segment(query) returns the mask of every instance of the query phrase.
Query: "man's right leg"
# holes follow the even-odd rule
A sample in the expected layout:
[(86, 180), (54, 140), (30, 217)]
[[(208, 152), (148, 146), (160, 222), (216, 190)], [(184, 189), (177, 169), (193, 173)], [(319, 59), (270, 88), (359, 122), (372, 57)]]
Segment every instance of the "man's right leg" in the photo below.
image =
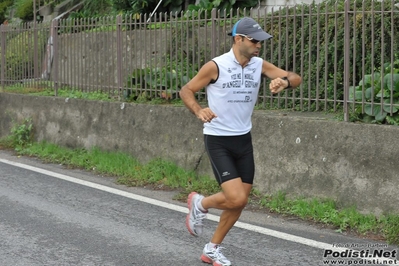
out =
[(222, 254), (220, 245), (227, 234), (239, 218), (248, 201), (249, 194), (253, 185), (241, 182), (241, 177), (224, 182), (221, 186), (223, 191), (208, 197), (201, 199), (201, 205), (205, 208), (215, 208), (223, 210), (217, 227), (210, 242), (205, 245), (201, 259), (204, 262), (219, 266), (230, 266), (231, 262)]
[(240, 216), (242, 211), (245, 207), (248, 202), (249, 195), (252, 188), (252, 184), (243, 183), (240, 178), (236, 178), (223, 183), (221, 186), (223, 191), (218, 193), (202, 199), (201, 204), (205, 209), (214, 208), (218, 209), (223, 210), (217, 227), (211, 240), (212, 243), (220, 244), (229, 231), (234, 225)]

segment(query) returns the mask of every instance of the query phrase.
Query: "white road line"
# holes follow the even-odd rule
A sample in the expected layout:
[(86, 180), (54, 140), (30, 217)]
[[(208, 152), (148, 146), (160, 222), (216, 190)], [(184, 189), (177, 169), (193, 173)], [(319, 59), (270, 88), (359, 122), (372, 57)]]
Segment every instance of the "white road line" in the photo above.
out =
[[(4, 159), (0, 159), (0, 162), (10, 165), (46, 175), (81, 185), (107, 192), (117, 195), (143, 202), (176, 211), (183, 213), (188, 213), (188, 208), (183, 207), (146, 197), (138, 195), (132, 193), (109, 187), (80, 179), (50, 171), (36, 167)], [(339, 247), (335, 247), (331, 244), (317, 241), (289, 234), (242, 222), (236, 222), (235, 227), (236, 227), (251, 231), (270, 236), (292, 242), (298, 243), (320, 249), (327, 250), (331, 250), (334, 252), (343, 252), (350, 249)], [(399, 265), (395, 260), (383, 258), (379, 258), (380, 261), (386, 265)], [(218, 222), (220, 217), (216, 215), (208, 214), (206, 219), (213, 221)], [(371, 261), (376, 258), (362, 258), (365, 260)]]

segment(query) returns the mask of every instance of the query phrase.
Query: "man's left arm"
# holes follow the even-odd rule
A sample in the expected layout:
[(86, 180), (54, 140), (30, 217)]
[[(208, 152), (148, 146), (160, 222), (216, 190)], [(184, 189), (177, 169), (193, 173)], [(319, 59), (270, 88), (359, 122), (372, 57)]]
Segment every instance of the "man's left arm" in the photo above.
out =
[(270, 89), (273, 94), (278, 93), (284, 90), (285, 89), (294, 88), (298, 87), (301, 83), (301, 77), (297, 74), (293, 72), (284, 70), (266, 61), (263, 61), (262, 70), (262, 75), (266, 76), (271, 79), (271, 82), (269, 86)]

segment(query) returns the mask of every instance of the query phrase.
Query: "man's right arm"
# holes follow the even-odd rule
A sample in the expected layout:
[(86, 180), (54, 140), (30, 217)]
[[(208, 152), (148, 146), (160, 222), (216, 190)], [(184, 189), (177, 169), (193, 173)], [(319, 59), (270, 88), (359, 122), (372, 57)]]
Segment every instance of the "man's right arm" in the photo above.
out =
[(212, 60), (202, 67), (194, 78), (190, 80), (187, 84), (183, 86), (179, 93), (180, 97), (183, 101), (186, 107), (199, 118), (202, 122), (210, 122), (216, 115), (208, 108), (202, 108), (197, 101), (195, 97), (195, 93), (205, 87), (213, 80), (217, 79), (218, 74), (218, 70), (216, 65)]

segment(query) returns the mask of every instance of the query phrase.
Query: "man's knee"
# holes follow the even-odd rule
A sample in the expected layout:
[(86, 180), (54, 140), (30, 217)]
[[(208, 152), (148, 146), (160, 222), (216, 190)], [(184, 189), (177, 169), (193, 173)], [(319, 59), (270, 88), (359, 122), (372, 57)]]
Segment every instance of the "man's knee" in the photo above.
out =
[(244, 194), (240, 195), (235, 195), (237, 196), (230, 198), (232, 199), (228, 199), (230, 209), (244, 209), (248, 202), (248, 197)]
[(222, 188), (224, 196), (225, 196), (226, 206), (229, 209), (242, 209), (247, 205), (250, 192), (251, 188), (251, 185), (246, 184), (242, 183), (241, 179), (240, 178), (236, 178), (228, 181), (222, 184)]

